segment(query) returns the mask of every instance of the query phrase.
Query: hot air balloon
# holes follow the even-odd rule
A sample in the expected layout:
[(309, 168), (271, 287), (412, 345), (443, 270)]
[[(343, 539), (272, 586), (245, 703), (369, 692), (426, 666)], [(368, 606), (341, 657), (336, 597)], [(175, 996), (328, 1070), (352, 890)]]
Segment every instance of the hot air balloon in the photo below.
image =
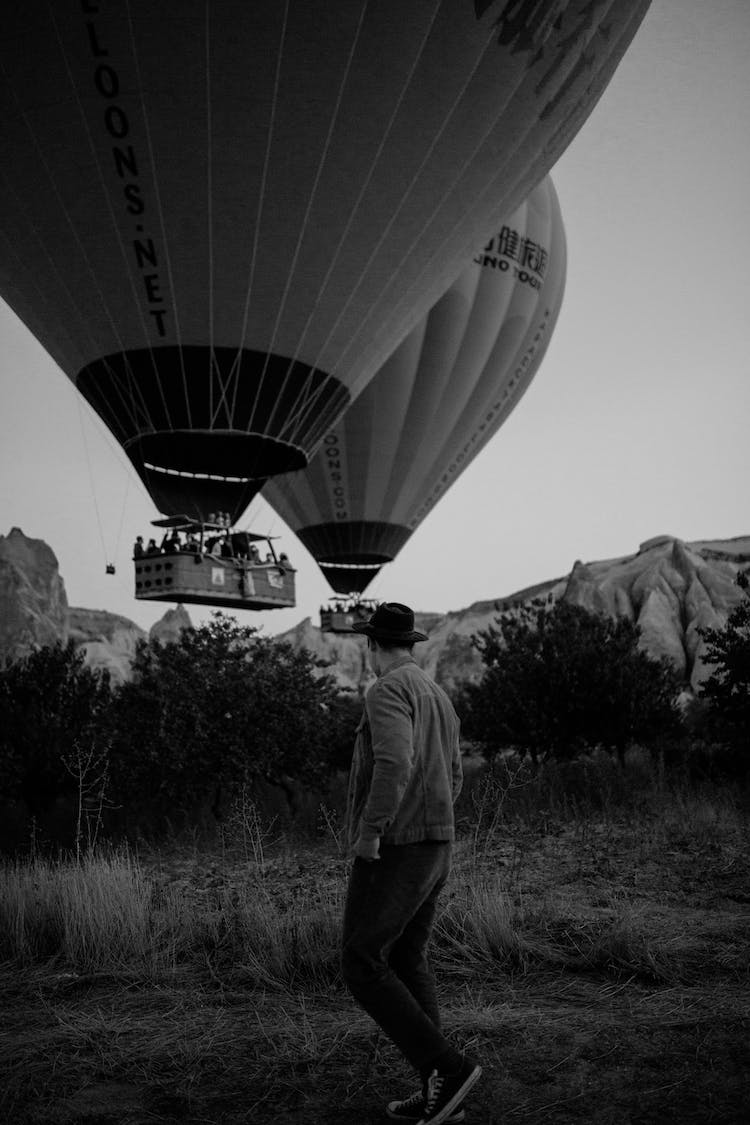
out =
[(262, 493), (311, 553), (335, 592), (352, 595), (364, 591), (385, 562), (393, 560), (423, 519), (504, 422), (531, 382), (547, 349), (563, 297), (566, 261), (564, 232), (558, 199), (548, 176), (485, 244), (453, 284), (392, 355), (334, 428), (327, 433), (320, 449), (306, 470), (270, 479)]
[(597, 101), (646, 12), (648, 0), (338, 0), (313, 5), (306, 0), (172, 0), (166, 3), (26, 0), (4, 6), (0, 59), (1, 227), (0, 292), (119, 440), (160, 511), (205, 520), (212, 510), (240, 514), (265, 477), (303, 467), (338, 417), (455, 277), (483, 234), (514, 209), (556, 161)]

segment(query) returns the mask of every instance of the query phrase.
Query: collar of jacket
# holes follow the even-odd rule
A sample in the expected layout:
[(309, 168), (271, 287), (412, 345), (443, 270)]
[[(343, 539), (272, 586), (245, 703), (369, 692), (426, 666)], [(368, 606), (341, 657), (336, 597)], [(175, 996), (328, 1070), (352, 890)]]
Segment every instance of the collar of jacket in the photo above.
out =
[(409, 663), (416, 663), (414, 656), (409, 654), (395, 660), (388, 668), (377, 677), (379, 679), (398, 668), (402, 667)]

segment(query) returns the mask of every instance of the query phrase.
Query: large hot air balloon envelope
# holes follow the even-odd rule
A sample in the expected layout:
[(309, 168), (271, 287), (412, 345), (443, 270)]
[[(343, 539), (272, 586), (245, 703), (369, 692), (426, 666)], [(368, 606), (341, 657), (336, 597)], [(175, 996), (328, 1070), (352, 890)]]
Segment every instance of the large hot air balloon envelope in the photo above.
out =
[(209, 510), (240, 512), (265, 476), (302, 468), (331, 425), (458, 273), (482, 237), (519, 204), (556, 161), (603, 91), (648, 7), (648, 0), (325, 0), (161, 0), (22, 0), (4, 5), (0, 57), (0, 291), (118, 438), (161, 511), (205, 517)]
[(501, 426), (528, 387), (545, 354), (563, 298), (566, 258), (564, 232), (557, 198), (549, 176), (489, 240), (446, 293), (403, 342), (326, 437), (306, 470), (269, 480), (262, 494), (313, 554), (332, 588), (339, 593), (362, 592), (386, 562), (391, 561), (435, 504)]

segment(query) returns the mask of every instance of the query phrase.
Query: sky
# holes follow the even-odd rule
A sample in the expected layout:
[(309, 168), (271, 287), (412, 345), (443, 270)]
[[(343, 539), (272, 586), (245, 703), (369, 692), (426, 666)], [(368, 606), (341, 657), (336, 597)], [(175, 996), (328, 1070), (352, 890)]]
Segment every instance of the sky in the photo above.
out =
[[(418, 611), (448, 612), (566, 574), (576, 562), (630, 555), (648, 538), (669, 533), (686, 541), (750, 534), (750, 66), (750, 4), (745, 0), (655, 0), (600, 102), (551, 172), (560, 201), (568, 245), (567, 288), (556, 330), (538, 374), (513, 414), (367, 591), (374, 598), (405, 602)], [(130, 546), (159, 514), (110, 433), (10, 309), (0, 301), (0, 535), (14, 527), (51, 545), (57, 557), (70, 604), (122, 614), (147, 630), (170, 606), (135, 601)], [(313, 559), (262, 499), (257, 499), (239, 525), (275, 535), (297, 568), (297, 607), (236, 616), (273, 636), (317, 612), (331, 592)], [(211, 611), (188, 607), (195, 624), (207, 620)]]

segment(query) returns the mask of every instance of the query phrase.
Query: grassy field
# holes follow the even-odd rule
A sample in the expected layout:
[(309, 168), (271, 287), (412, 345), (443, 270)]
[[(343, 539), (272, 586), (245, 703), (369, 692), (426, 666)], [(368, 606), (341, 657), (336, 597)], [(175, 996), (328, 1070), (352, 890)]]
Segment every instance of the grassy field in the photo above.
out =
[[(268, 837), (246, 808), (219, 847), (99, 852), (78, 862), (36, 859), (5, 864), (0, 889), (0, 1122), (16, 1125), (145, 1125), (149, 1123), (372, 1123), (384, 1121), (383, 1103), (414, 1088), (410, 1071), (343, 989), (338, 972), (338, 934), (348, 863), (339, 853), (335, 833), (308, 845)], [(464, 817), (433, 946), (449, 1036), (482, 1061), (485, 1075), (466, 1105), (468, 1123), (639, 1125), (750, 1122), (750, 837), (747, 814), (729, 792), (652, 787), (630, 802), (530, 799), (525, 782), (505, 783), (504, 788), (475, 786)]]

